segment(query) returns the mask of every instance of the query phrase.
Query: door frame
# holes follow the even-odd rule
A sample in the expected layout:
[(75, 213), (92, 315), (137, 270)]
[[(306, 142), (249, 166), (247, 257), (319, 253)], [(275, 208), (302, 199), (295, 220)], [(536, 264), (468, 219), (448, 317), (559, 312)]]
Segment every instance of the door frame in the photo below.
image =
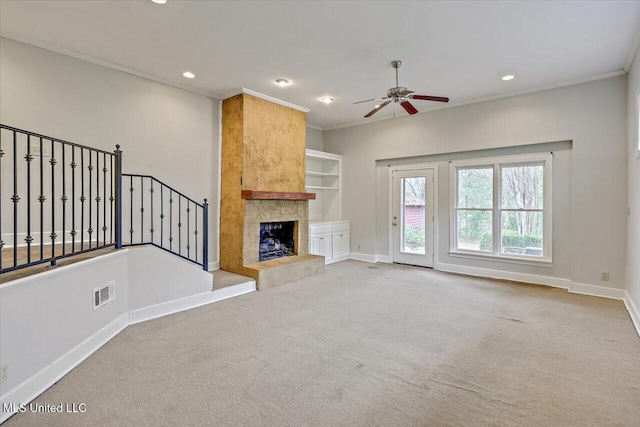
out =
[(439, 242), (439, 236), (438, 193), (438, 179), (439, 163), (417, 163), (415, 164), (393, 165), (389, 165), (388, 178), (388, 246), (388, 258), (390, 263), (394, 263), (394, 256), (393, 245), (394, 241), (393, 230), (391, 223), (393, 216), (393, 171), (405, 171), (431, 169), (433, 172), (433, 210), (434, 214), (433, 225), (433, 270), (439, 270), (439, 258), (438, 254)]

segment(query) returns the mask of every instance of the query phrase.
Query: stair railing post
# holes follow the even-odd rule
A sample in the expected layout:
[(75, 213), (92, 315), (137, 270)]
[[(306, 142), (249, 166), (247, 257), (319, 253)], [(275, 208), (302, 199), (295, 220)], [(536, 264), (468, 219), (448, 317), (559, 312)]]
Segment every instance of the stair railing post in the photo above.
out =
[(114, 151), (115, 157), (115, 163), (114, 167), (115, 177), (114, 175), (115, 183), (115, 212), (111, 215), (115, 214), (115, 233), (116, 249), (122, 249), (122, 152), (120, 149), (120, 145), (116, 145), (116, 150)]
[(208, 272), (208, 246), (209, 242), (208, 223), (208, 211), (209, 205), (208, 207), (207, 199), (204, 199), (203, 208), (203, 265), (203, 269)]

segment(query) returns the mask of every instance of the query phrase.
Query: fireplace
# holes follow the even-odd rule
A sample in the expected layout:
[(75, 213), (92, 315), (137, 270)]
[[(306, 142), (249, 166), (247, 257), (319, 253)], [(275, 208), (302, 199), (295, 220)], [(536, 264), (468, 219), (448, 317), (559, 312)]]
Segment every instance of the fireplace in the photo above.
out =
[(305, 141), (306, 137), (305, 112), (300, 109), (271, 102), (249, 94), (243, 93), (224, 100), (222, 106), (221, 180), (220, 215), (220, 269), (254, 278), (259, 290), (324, 272), (324, 257), (309, 254), (309, 200), (315, 199), (315, 194), (305, 192)]
[(260, 222), (260, 229), (259, 254), (259, 262), (277, 258), (292, 256), (296, 255), (296, 247), (295, 243), (296, 237), (296, 221), (283, 221), (279, 222)]

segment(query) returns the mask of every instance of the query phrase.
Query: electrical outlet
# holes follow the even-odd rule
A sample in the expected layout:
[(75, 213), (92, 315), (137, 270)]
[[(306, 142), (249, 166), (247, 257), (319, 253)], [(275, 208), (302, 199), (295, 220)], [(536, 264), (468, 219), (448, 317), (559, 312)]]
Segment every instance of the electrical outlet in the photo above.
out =
[(601, 272), (601, 280), (604, 281), (609, 281), (609, 272)]
[(7, 364), (4, 364), (0, 365), (0, 383), (4, 383), (7, 380), (9, 372), (9, 365)]

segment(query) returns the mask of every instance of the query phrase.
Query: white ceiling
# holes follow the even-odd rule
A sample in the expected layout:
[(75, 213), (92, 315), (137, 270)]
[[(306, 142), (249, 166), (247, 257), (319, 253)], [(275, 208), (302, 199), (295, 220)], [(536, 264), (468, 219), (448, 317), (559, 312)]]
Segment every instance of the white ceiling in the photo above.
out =
[[(329, 2), (188, 1), (170, 0), (162, 6), (148, 0), (38, 1), (0, 0), (0, 33), (7, 37), (79, 56), (85, 55), (180, 86), (190, 86), (220, 99), (244, 87), (309, 109), (308, 123), (325, 129), (371, 120), (362, 118), (376, 103), (352, 104), (356, 101), (382, 96), (396, 81), (389, 61), (401, 58), (400, 84), (420, 94), (448, 96), (453, 104), (591, 79), (624, 69), (637, 45), (637, 36), (640, 25), (640, 1), (425, 2), (379, 1)], [(413, 101), (421, 112), (441, 105), (432, 102)], [(276, 78), (289, 78), (294, 84), (282, 89), (273, 83)], [(394, 110), (388, 106), (373, 118), (390, 117)], [(186, 81), (181, 75), (186, 69), (194, 72), (198, 78)], [(335, 98), (334, 104), (324, 105), (318, 98), (328, 95)], [(516, 79), (505, 83), (499, 78), (505, 74), (516, 74)], [(397, 115), (407, 114), (400, 108)]]

